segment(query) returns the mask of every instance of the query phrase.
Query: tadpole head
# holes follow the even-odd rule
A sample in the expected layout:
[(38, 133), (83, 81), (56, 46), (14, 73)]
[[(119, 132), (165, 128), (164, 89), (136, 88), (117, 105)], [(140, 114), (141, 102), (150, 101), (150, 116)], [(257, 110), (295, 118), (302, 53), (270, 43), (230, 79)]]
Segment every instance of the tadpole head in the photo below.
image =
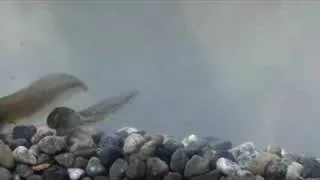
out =
[(48, 127), (52, 128), (53, 129), (68, 128), (70, 123), (70, 120), (75, 116), (76, 112), (76, 111), (70, 108), (66, 107), (55, 107), (48, 116), (47, 119), (47, 123)]

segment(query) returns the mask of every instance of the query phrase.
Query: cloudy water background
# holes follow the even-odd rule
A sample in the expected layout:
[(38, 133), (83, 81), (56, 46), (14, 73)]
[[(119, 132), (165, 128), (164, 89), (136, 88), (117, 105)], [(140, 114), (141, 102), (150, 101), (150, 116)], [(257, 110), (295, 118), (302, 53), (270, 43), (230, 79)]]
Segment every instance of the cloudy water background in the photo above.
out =
[(215, 2), (183, 3), (137, 2), (133, 3), (95, 2), (44, 3), (43, 1), (34, 1), (26, 3), (0, 2), (0, 79), (1, 83), (0, 94), (7, 95), (27, 85), (38, 77), (53, 72), (67, 72), (75, 75), (87, 83), (90, 91), (80, 96), (76, 96), (64, 104), (76, 109), (84, 108), (104, 98), (118, 95), (138, 88), (142, 93), (130, 104), (99, 126), (100, 129), (113, 130), (127, 125), (136, 127), (151, 132), (160, 132), (182, 137), (192, 132), (203, 137), (210, 135), (232, 140), (235, 144), (251, 140), (261, 147), (270, 144), (279, 144), (291, 151), (300, 151), (320, 156), (319, 128), (320, 124), (320, 35), (320, 4), (307, 2), (303, 3), (258, 3), (246, 2), (238, 3), (231, 1), (224, 3)]

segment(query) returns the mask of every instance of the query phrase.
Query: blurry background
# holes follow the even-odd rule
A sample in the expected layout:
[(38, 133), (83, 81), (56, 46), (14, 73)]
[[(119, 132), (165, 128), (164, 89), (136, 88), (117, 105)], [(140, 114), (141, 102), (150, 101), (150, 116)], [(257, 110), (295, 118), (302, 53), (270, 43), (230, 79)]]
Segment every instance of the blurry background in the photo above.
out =
[(0, 78), (1, 82), (0, 95), (6, 95), (27, 85), (38, 77), (53, 72), (68, 72), (87, 82), (89, 89), (88, 93), (75, 97), (66, 104), (76, 109), (84, 108), (103, 98), (118, 95), (137, 88), (142, 92), (133, 102), (100, 126), (101, 129), (114, 130), (126, 125), (136, 127), (152, 133), (160, 132), (182, 137), (191, 133), (203, 136), (211, 135), (231, 140), (236, 144), (249, 140), (261, 147), (271, 144), (279, 144), (291, 151), (299, 151), (320, 156), (319, 128), (320, 124), (320, 63), (318, 59), (320, 54), (320, 24), (319, 20), (320, 5), (313, 3), (238, 3), (234, 2), (222, 3), (149, 3), (145, 2), (99, 3), (78, 2), (68, 3), (42, 3), (38, 1), (31, 3), (0, 3)]

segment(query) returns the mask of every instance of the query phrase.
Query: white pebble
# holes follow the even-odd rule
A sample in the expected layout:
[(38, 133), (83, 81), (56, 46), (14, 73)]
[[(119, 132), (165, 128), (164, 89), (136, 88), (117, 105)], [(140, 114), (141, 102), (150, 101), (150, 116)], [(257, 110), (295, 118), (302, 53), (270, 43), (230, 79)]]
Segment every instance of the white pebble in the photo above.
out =
[(237, 173), (240, 169), (237, 164), (225, 158), (219, 158), (216, 163), (217, 169), (224, 173), (225, 174), (231, 176), (237, 174)]
[(184, 138), (182, 142), (185, 147), (187, 146), (192, 142), (198, 141), (199, 139), (196, 135), (192, 134), (188, 136), (189, 137)]
[(69, 176), (71, 180), (77, 180), (84, 174), (84, 170), (79, 168), (69, 168), (68, 171)]

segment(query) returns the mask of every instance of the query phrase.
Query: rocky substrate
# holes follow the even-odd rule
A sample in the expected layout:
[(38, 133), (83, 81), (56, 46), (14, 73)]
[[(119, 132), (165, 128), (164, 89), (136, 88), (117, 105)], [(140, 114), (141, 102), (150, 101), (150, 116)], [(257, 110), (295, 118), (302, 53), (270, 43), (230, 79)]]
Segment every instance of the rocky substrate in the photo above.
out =
[(284, 152), (280, 147), (270, 146), (263, 150), (257, 149), (251, 141), (234, 147), (230, 141), (209, 137), (199, 138), (194, 135), (187, 136), (182, 142), (170, 136), (160, 135), (149, 135), (143, 131), (130, 127), (126, 127), (112, 133), (108, 132), (91, 134), (81, 131), (76, 132), (67, 136), (56, 136), (54, 131), (46, 128), (37, 128), (33, 126), (16, 126), (11, 133), (2, 136), (0, 142), (0, 180), (17, 180), (21, 179), (32, 180), (128, 180), (140, 180), (144, 179), (151, 180), (181, 180), (185, 179), (198, 180), (219, 180), (236, 179), (243, 180), (264, 179), (277, 180), (285, 179), (290, 180), (313, 179), (320, 179), (320, 164), (316, 158)]

